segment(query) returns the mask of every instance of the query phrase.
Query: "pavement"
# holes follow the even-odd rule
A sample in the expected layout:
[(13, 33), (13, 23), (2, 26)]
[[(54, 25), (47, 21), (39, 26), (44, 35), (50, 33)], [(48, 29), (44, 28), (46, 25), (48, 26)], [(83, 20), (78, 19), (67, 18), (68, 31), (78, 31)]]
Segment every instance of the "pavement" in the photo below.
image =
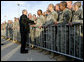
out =
[(21, 45), (19, 44), (17, 44), (9, 40), (4, 40), (6, 39), (1, 38), (1, 61), (57, 61), (54, 59), (50, 59), (50, 57), (49, 59), (50, 55), (45, 55), (41, 52), (37, 51), (39, 50), (35, 50), (33, 49), (29, 50), (29, 53), (23, 54), (20, 53), (20, 49)]

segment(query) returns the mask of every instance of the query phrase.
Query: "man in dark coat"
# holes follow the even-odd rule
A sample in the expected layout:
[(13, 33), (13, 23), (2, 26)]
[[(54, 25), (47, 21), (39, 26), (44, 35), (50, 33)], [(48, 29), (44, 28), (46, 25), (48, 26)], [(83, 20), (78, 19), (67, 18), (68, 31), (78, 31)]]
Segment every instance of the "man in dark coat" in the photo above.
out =
[(27, 18), (27, 10), (23, 10), (22, 13), (22, 14), (19, 21), (20, 27), (21, 39), (21, 53), (28, 53), (28, 50), (24, 49), (26, 48), (26, 42), (30, 43), (29, 42), (29, 33), (30, 29), (29, 26), (30, 24), (34, 24), (34, 21), (29, 20), (29, 18)]

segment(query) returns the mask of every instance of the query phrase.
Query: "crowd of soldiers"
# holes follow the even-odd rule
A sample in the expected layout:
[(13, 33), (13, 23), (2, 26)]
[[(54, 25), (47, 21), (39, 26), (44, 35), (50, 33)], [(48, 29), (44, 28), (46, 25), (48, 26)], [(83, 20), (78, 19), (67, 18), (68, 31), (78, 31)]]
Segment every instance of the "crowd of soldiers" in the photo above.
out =
[[(42, 35), (44, 34), (41, 33), (45, 31), (43, 27), (46, 27), (44, 28), (51, 26), (51, 25), (55, 25), (55, 26), (59, 23), (62, 25), (69, 24), (71, 27), (73, 21), (74, 22), (78, 22), (83, 23), (83, 5), (81, 10), (81, 2), (76, 2), (72, 5), (73, 2), (71, 1), (65, 1), (67, 2), (64, 1), (60, 3), (59, 3), (54, 6), (53, 4), (49, 4), (49, 5), (46, 11), (44, 12), (43, 13), (41, 9), (40, 8), (37, 12), (38, 17), (37, 18), (35, 14), (32, 15), (31, 13), (28, 14), (28, 18), (31, 20), (32, 20), (37, 24), (31, 25), (30, 26), (30, 35), (29, 35), (31, 39), (30, 39), (32, 42), (33, 43), (36, 41), (37, 44), (41, 44), (41, 45), (45, 43), (41, 42), (44, 40), (45, 42), (45, 39), (42, 39), (45, 38), (45, 36), (46, 35), (42, 36), (43, 38), (38, 38)], [(19, 25), (19, 19), (18, 18), (13, 22), (12, 23), (9, 19), (8, 23), (6, 22), (1, 25), (1, 29), (2, 29), (4, 34), (6, 34), (6, 38), (8, 39), (9, 37), (7, 36), (10, 36), (10, 40), (11, 38), (12, 40), (14, 35), (14, 40), (18, 40), (18, 37), (20, 40)], [(57, 33), (51, 32), (51, 29), (50, 28), (45, 32), (49, 31), (47, 35), (46, 33), (47, 36), (50, 36), (50, 37), (46, 37), (48, 38), (46, 41), (47, 45), (47, 47), (52, 49), (52, 51), (54, 47), (49, 47), (51, 42), (51, 37), (52, 37), (53, 38), (52, 42), (55, 40), (53, 36), (55, 35), (51, 36), (49, 35), (49, 33), (55, 34)], [(52, 52), (47, 51), (42, 49), (39, 50), (42, 51), (46, 51), (45, 54), (47, 54), (51, 53), (51, 58), (53, 58), (55, 54)], [(64, 45), (64, 42), (62, 42), (63, 44), (61, 45)], [(64, 50), (64, 46), (63, 49), (61, 50)], [(33, 28), (37, 27), (36, 28), (36, 29)], [(10, 33), (10, 35), (7, 34)], [(41, 39), (40, 41), (38, 40)], [(59, 31), (60, 33), (60, 30)], [(40, 42), (37, 42), (38, 41)], [(53, 46), (53, 43), (52, 44)]]

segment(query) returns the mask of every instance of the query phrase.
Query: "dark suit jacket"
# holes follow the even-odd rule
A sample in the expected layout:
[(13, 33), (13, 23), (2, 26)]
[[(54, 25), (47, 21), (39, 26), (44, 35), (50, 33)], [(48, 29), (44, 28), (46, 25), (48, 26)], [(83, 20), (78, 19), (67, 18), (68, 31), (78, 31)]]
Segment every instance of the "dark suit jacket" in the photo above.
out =
[(34, 24), (34, 21), (29, 20), (29, 18), (27, 18), (27, 16), (23, 14), (23, 16), (22, 14), (19, 21), (20, 27), (20, 31), (21, 33), (26, 32), (28, 32), (29, 34), (30, 30), (30, 26), (28, 25), (33, 24)]

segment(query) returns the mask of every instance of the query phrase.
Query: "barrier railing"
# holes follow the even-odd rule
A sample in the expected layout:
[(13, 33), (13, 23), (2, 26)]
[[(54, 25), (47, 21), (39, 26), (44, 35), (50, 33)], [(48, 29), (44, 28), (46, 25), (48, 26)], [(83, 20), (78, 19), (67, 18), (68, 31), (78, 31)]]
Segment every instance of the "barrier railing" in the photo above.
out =
[[(71, 26), (68, 24), (64, 25), (59, 23), (57, 26), (51, 25), (53, 26), (49, 26), (46, 28), (44, 27), (40, 29), (39, 27), (37, 30), (37, 27), (34, 27), (35, 31), (37, 31), (39, 35), (39, 33), (40, 31), (40, 35), (39, 36), (34, 39), (36, 39), (33, 44), (35, 46), (39, 47), (43, 49), (47, 49), (46, 50), (61, 54), (67, 56), (75, 58), (81, 60), (83, 60), (83, 35), (82, 37), (83, 33), (83, 28), (82, 30), (83, 25), (80, 23), (72, 23), (72, 26)], [(37, 34), (34, 33), (34, 35), (38, 35)]]

